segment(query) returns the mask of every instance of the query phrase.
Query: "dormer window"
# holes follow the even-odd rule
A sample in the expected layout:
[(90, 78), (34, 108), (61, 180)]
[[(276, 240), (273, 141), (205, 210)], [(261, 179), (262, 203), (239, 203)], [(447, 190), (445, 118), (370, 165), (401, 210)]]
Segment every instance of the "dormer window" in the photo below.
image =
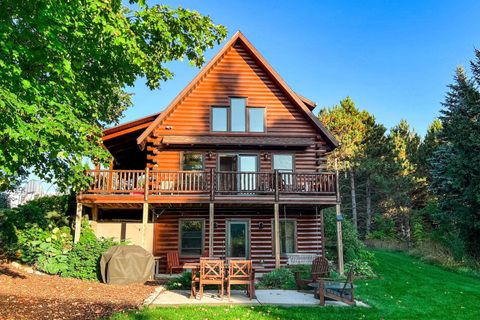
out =
[(246, 132), (265, 132), (265, 108), (261, 107), (250, 107), (246, 105), (246, 98), (230, 98), (230, 107), (212, 107), (211, 114), (211, 130), (214, 132), (233, 132), (237, 133)]

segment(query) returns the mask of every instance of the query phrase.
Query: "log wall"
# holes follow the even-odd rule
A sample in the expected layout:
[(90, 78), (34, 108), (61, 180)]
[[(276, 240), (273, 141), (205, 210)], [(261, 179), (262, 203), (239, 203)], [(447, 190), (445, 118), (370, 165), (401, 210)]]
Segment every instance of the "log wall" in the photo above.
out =
[[(274, 269), (275, 265), (272, 228), (273, 222), (273, 205), (270, 209), (266, 207), (251, 209), (239, 209), (216, 206), (214, 219), (216, 226), (214, 232), (214, 256), (225, 257), (226, 251), (226, 226), (227, 220), (248, 220), (250, 231), (250, 256), (257, 272), (262, 273)], [(155, 219), (154, 228), (153, 251), (155, 256), (164, 256), (167, 251), (179, 251), (179, 220), (192, 218), (205, 219), (204, 249), (208, 250), (209, 228), (207, 207), (193, 209), (189, 208), (170, 210), (165, 210), (159, 217)], [(298, 253), (312, 253), (322, 255), (324, 250), (324, 242), (322, 238), (323, 230), (321, 215), (321, 210), (316, 214), (312, 208), (287, 208), (286, 213), (281, 205), (280, 219), (292, 219), (296, 221), (296, 245)], [(180, 257), (181, 262), (198, 261), (198, 257)], [(165, 272), (166, 264), (165, 259), (160, 259), (160, 270)], [(282, 256), (281, 261), (283, 265), (287, 262), (286, 256)], [(264, 224), (260, 230), (260, 223)]]

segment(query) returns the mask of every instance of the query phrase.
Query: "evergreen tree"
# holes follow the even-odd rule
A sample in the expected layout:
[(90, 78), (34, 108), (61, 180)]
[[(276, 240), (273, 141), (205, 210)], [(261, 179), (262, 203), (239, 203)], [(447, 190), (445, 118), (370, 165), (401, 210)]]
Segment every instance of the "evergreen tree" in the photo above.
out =
[(458, 67), (453, 84), (449, 86), (450, 90), (447, 94), (440, 117), (443, 128), (439, 136), (440, 140), (440, 146), (433, 154), (431, 162), (432, 170), (431, 169), (432, 188), (439, 200), (439, 213), (437, 217), (437, 221), (448, 238), (448, 243), (457, 243), (455, 249), (458, 258), (460, 255), (459, 251), (465, 250), (468, 254), (480, 259), (480, 247), (477, 242), (480, 237), (480, 110), (480, 52), (476, 50), (476, 60), (470, 64), (473, 76), (470, 80), (463, 69)]
[[(355, 104), (349, 96), (341, 101), (339, 105), (336, 105), (331, 108), (325, 108), (320, 111), (319, 116), (320, 121), (338, 138), (341, 144), (332, 156), (338, 158), (339, 170), (348, 172), (350, 185), (350, 192), (352, 220), (355, 231), (358, 231), (357, 203), (355, 179), (355, 170), (357, 169), (359, 160), (363, 155), (365, 146), (364, 143), (366, 131), (366, 120), (369, 116), (366, 111), (361, 111), (355, 107)], [(329, 158), (330, 167), (333, 167), (332, 162), (333, 158)]]

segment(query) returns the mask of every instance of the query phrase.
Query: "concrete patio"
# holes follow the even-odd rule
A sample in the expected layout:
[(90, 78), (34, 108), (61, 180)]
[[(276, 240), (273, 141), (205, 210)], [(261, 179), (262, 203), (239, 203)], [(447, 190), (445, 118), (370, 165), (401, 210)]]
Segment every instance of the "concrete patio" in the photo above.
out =
[[(233, 290), (230, 301), (225, 295), (222, 300), (216, 291), (205, 291), (203, 299), (199, 299), (198, 294), (196, 299), (190, 299), (190, 290), (167, 290), (160, 288), (154, 294), (145, 301), (145, 305), (154, 307), (186, 305), (268, 305), (291, 306), (319, 306), (319, 300), (314, 298), (312, 293), (299, 292), (294, 290), (256, 290), (256, 299), (250, 300), (243, 291), (237, 291)], [(332, 306), (345, 307), (349, 305), (342, 302), (332, 301), (326, 300), (326, 306)], [(356, 306), (367, 307), (369, 306), (360, 301), (356, 301)]]

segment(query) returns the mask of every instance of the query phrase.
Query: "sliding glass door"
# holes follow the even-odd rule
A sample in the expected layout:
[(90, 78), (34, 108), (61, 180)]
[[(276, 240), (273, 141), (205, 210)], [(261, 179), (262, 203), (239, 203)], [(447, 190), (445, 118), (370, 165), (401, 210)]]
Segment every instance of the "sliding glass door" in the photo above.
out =
[(256, 190), (257, 186), (257, 177), (255, 173), (258, 171), (258, 156), (250, 154), (219, 154), (218, 169), (219, 173), (218, 178), (219, 190), (226, 192), (233, 191), (247, 192)]
[(239, 187), (240, 191), (251, 191), (256, 190), (256, 174), (254, 173), (258, 171), (258, 160), (256, 155), (239, 155), (239, 162), (240, 180), (239, 178), (240, 185)]

